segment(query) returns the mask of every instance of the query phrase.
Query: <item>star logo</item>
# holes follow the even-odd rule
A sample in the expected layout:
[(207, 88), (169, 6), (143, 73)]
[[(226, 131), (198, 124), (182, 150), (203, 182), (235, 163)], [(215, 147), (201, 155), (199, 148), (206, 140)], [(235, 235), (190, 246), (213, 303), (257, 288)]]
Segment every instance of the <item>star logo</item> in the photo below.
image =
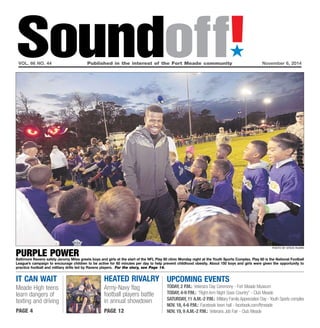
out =
[(81, 246), (82, 245), (82, 241), (78, 240), (80, 239), (76, 239), (72, 241), (73, 245), (76, 246)]
[(236, 47), (232, 49), (233, 48), (229, 49), (233, 51), (233, 56), (239, 55), (240, 57), (241, 55), (241, 51), (243, 51), (243, 49), (239, 48), (237, 44)]

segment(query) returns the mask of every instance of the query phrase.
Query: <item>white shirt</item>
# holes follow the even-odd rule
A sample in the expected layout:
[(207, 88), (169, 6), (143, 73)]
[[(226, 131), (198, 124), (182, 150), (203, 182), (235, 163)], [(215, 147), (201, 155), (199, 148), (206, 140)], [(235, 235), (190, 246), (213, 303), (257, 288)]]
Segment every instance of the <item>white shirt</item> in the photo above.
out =
[(176, 156), (176, 160), (178, 161), (179, 160), (178, 158), (178, 154), (176, 146), (174, 141), (172, 137), (167, 136), (169, 147), (169, 152), (175, 152)]
[(25, 163), (25, 159), (29, 157), (27, 154), (23, 153), (22, 153), (18, 155), (16, 159), (16, 163)]
[(56, 169), (64, 167), (68, 167), (68, 162), (66, 157), (64, 153), (58, 149), (56, 148), (55, 148), (53, 149), (52, 150), (50, 154), (51, 168), (52, 169)]
[(55, 246), (59, 245), (59, 242), (55, 240), (43, 225), (31, 206), (27, 198), (16, 188), (16, 246), (35, 246), (37, 245), (48, 246), (52, 245)]

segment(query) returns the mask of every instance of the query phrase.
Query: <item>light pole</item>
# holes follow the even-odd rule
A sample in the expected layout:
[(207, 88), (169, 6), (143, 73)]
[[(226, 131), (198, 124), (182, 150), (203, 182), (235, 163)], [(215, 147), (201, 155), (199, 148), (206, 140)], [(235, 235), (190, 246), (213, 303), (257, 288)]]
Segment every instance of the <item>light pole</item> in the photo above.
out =
[(252, 91), (246, 88), (243, 88), (241, 92), (244, 97), (245, 103), (245, 130), (247, 126), (247, 97), (253, 93), (250, 92)]
[(264, 105), (265, 103), (265, 124), (267, 124), (267, 107), (272, 101), (272, 99), (267, 97), (268, 98), (264, 98), (263, 101)]
[(104, 101), (103, 101), (101, 102), (100, 102), (102, 106), (102, 110), (103, 114), (104, 126), (105, 130), (106, 140), (108, 137), (108, 133), (106, 119), (105, 112)]
[(241, 116), (242, 112), (240, 111), (238, 111), (237, 114), (238, 114), (239, 122), (239, 130), (241, 133)]
[(188, 107), (189, 123), (189, 133), (191, 139), (192, 136), (192, 126), (191, 109), (190, 103), (189, 90), (189, 76), (187, 72), (186, 76), (187, 90), (187, 97)]

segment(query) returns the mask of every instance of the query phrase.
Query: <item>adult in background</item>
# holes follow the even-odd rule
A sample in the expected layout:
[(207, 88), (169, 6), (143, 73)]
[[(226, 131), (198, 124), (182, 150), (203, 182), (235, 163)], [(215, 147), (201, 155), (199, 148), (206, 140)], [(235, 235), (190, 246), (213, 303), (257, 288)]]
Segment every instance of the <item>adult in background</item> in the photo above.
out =
[(87, 149), (87, 151), (86, 156), (90, 157), (91, 162), (95, 161), (93, 159), (95, 155), (99, 152), (100, 152), (100, 149), (98, 145), (98, 139), (94, 137), (93, 136), (90, 140), (90, 145)]
[(66, 155), (60, 150), (59, 150), (58, 146), (54, 145), (53, 144), (52, 150), (50, 154), (50, 160), (53, 179), (57, 181), (60, 181), (62, 187), (64, 186), (67, 178), (68, 172), (68, 161)]
[(174, 174), (169, 161), (169, 148), (167, 136), (162, 130), (163, 124), (163, 111), (161, 107), (157, 105), (151, 105), (145, 110), (144, 126), (139, 126), (133, 131), (127, 135), (124, 146), (123, 153), (123, 166), (124, 178), (128, 187), (134, 192), (135, 196), (141, 200), (141, 221), (140, 225), (145, 225), (147, 229), (139, 229), (140, 233), (135, 233), (134, 238), (138, 241), (145, 241), (149, 228), (146, 220), (150, 217), (155, 220), (160, 236), (162, 242), (167, 243), (171, 243), (175, 233), (174, 212), (175, 203), (169, 192), (166, 183), (167, 182), (177, 191), (178, 195), (185, 192), (185, 187), (180, 185)]
[(36, 157), (37, 153), (38, 155), (39, 145), (32, 141), (26, 141), (22, 146), (22, 153), (16, 157), (16, 163), (25, 163), (25, 160), (30, 157)]
[(224, 129), (223, 127), (219, 127), (219, 132), (216, 136), (216, 144), (217, 148), (220, 144), (230, 144), (231, 140), (231, 138)]
[(304, 167), (304, 112), (297, 112), (295, 117), (296, 119), (296, 123), (288, 126), (286, 130), (286, 131), (295, 135), (300, 139), (300, 142), (296, 152), (293, 154), (293, 158), (295, 159), (299, 166), (303, 171)]

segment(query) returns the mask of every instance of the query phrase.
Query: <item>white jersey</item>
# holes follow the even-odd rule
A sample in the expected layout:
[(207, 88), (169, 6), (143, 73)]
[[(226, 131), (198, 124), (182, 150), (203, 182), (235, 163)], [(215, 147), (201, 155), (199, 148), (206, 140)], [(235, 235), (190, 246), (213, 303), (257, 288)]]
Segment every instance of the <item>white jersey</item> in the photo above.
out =
[(54, 239), (41, 222), (31, 206), (27, 198), (16, 188), (16, 245), (21, 246), (34, 246), (38, 245), (47, 246), (56, 246), (60, 243)]

